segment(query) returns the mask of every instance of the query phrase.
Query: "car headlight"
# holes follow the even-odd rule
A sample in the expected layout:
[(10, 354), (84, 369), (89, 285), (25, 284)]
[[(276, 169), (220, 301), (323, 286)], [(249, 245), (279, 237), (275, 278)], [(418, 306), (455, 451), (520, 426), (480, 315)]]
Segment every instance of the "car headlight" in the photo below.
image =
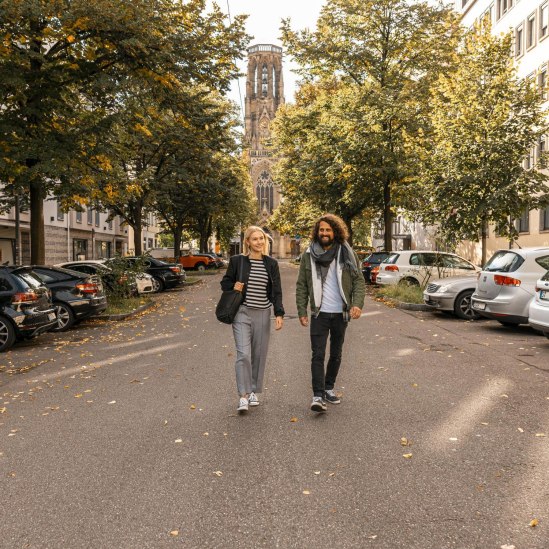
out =
[(437, 293), (445, 293), (449, 291), (451, 287), (450, 285), (442, 285), (437, 291)]

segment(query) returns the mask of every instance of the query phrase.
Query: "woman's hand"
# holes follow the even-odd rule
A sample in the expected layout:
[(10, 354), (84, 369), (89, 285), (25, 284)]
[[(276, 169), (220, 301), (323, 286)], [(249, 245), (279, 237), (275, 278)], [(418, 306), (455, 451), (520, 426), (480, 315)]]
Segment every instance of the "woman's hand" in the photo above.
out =
[(244, 283), (240, 282), (236, 282), (233, 288), (234, 290), (242, 292), (242, 291), (244, 288)]
[(275, 328), (276, 330), (280, 330), (282, 328), (283, 324), (283, 317), (281, 316), (277, 316), (275, 319)]

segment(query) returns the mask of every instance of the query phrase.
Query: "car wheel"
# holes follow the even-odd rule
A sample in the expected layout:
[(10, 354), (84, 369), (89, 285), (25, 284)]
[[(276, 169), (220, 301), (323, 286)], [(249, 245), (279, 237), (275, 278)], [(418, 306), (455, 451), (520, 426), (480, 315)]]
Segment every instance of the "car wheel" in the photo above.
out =
[(461, 319), (468, 320), (476, 320), (480, 318), (480, 316), (477, 312), (472, 309), (471, 304), (471, 297), (473, 293), (473, 290), (467, 290), (460, 293), (456, 298), (454, 302), (454, 312), (457, 317)]
[(59, 302), (53, 303), (57, 310), (57, 324), (49, 331), (56, 332), (63, 332), (67, 330), (73, 326), (75, 322), (75, 317), (74, 313), (69, 305)]
[(15, 330), (13, 326), (9, 320), (3, 317), (0, 317), (0, 353), (10, 348), (14, 344), (16, 337)]
[(206, 268), (205, 264), (203, 263), (200, 263), (196, 264), (196, 269), (200, 272), (204, 272)]
[(152, 284), (154, 293), (162, 292), (164, 289), (164, 284), (162, 280), (156, 277), (153, 277)]
[(419, 286), (419, 282), (414, 278), (410, 278), (412, 277), (408, 278), (405, 278), (399, 281), (399, 285), (408, 286)]

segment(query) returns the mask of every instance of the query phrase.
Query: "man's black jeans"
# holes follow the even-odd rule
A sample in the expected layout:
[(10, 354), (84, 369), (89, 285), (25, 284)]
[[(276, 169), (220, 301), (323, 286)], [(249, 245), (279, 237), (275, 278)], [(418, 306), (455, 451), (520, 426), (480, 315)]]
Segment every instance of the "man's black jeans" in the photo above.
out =
[[(310, 334), (312, 351), (312, 360), (311, 364), (312, 378), (314, 396), (323, 396), (325, 390), (329, 390), (333, 389), (340, 366), (342, 357), (342, 351), (347, 323), (343, 321), (343, 313), (326, 313), (320, 312), (318, 317), (311, 316)], [(328, 335), (330, 335), (330, 353), (326, 371), (324, 369), (324, 365)]]

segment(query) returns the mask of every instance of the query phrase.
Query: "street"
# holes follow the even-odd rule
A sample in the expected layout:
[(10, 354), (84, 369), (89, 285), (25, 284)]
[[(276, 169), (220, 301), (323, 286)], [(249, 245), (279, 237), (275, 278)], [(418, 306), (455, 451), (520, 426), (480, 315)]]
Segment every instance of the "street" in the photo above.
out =
[(221, 275), (204, 276), (202, 284), (156, 296), (158, 306), (137, 317), (123, 322), (87, 322), (64, 334), (49, 334), (18, 345), (1, 356), (0, 480), (3, 517), (0, 527), (0, 546), (7, 549), (70, 548), (312, 548), (319, 547), (395, 549), (548, 549), (549, 540), (549, 340), (524, 327), (509, 329), (491, 321), (463, 322), (450, 316), (394, 309), (367, 297), (361, 320), (350, 323), (337, 389), (343, 401), (320, 416), (311, 412), (309, 331), (298, 323), (295, 304), (296, 266), (281, 262), (286, 318), (282, 331), (272, 333), (266, 373), (266, 391), (260, 396), (261, 406), (238, 416), (232, 329), (217, 322), (214, 313)]

